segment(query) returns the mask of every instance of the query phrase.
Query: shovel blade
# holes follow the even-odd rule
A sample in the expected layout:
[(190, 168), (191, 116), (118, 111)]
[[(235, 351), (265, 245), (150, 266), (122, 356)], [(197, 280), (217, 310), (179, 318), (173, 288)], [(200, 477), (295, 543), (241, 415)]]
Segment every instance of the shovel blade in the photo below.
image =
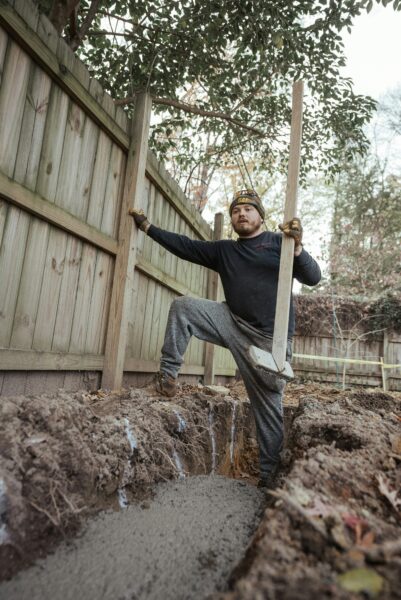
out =
[(294, 378), (294, 374), (291, 366), (289, 362), (287, 361), (284, 362), (283, 368), (280, 369), (274, 359), (272, 354), (264, 350), (259, 349), (255, 346), (250, 346), (249, 351), (249, 355), (252, 363), (255, 367), (264, 369), (269, 372), (275, 374), (283, 379), (290, 380)]

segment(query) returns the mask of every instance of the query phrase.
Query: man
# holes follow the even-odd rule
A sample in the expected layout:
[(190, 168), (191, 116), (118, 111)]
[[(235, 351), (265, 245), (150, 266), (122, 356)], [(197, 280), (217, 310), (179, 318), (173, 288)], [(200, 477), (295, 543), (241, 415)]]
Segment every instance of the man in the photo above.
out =
[[(258, 194), (252, 190), (241, 190), (235, 194), (229, 209), (233, 230), (239, 235), (238, 240), (222, 240), (211, 242), (192, 240), (185, 236), (165, 231), (150, 224), (142, 211), (131, 211), (137, 225), (154, 240), (179, 257), (217, 271), (221, 278), (226, 300), (222, 303), (183, 296), (173, 301), (170, 310), (156, 388), (160, 394), (171, 397), (175, 395), (178, 372), (183, 360), (183, 356), (192, 335), (202, 340), (228, 348), (232, 352), (248, 393), (255, 419), (260, 453), (260, 487), (271, 487), (278, 464), (283, 442), (283, 426), (282, 395), (285, 384), (283, 379), (262, 369), (254, 367), (249, 358), (248, 349), (252, 345), (270, 352), (272, 346), (282, 235), (263, 230), (264, 218), (264, 209)], [(302, 247), (302, 227), (299, 219), (295, 218), (280, 227), (284, 234), (294, 238), (294, 277), (303, 284), (316, 286), (321, 277), (319, 266)], [(293, 307), (291, 302), (288, 337), (287, 360), (291, 359), (291, 340), (295, 328)]]

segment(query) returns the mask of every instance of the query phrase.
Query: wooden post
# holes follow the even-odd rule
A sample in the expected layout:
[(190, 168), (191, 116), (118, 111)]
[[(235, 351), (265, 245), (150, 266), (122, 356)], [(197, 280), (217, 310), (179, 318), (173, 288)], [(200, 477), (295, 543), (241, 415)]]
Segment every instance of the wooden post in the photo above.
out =
[[(280, 265), (273, 338), (272, 355), (279, 370), (283, 370), (285, 365), (288, 333), (289, 313), (293, 276), (294, 242), (292, 238), (283, 235)], [(284, 223), (296, 216), (301, 145), (302, 129), (303, 95), (303, 81), (297, 81), (293, 85), (291, 129), (290, 140), (290, 148), (284, 218)]]
[(386, 369), (383, 365), (388, 362), (388, 345), (389, 347), (388, 333), (387, 328), (383, 333), (383, 350), (382, 355), (380, 358), (381, 365), (382, 383), (382, 387), (384, 392), (388, 391), (387, 373)]
[(136, 255), (136, 240), (138, 233), (132, 217), (128, 213), (129, 209), (134, 207), (144, 192), (145, 171), (148, 146), (148, 140), (151, 111), (151, 96), (143, 91), (137, 98), (133, 120), (131, 124), (131, 137), (127, 160), (124, 188), (120, 217), (118, 248), (116, 259), (112, 293), (106, 341), (102, 387), (109, 389), (121, 389), (126, 348), (127, 335), (128, 315)]
[[(204, 385), (213, 385), (214, 381), (214, 361), (215, 345), (207, 342), (205, 345), (205, 350), (204, 359), (205, 363), (204, 372)], [(217, 272), (210, 270), (208, 276), (207, 298), (211, 300), (217, 301), (218, 295), (219, 276)], [(224, 217), (222, 213), (216, 213), (214, 221), (214, 229), (213, 240), (218, 240), (222, 239), (224, 222)]]

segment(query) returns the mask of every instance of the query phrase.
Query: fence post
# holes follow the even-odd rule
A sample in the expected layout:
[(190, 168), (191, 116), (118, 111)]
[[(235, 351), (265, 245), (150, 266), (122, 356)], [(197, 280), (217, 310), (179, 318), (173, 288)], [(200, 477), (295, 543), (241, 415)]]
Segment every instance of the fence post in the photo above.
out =
[(130, 306), (130, 297), (135, 265), (137, 230), (128, 211), (138, 203), (138, 199), (144, 194), (145, 171), (148, 147), (148, 141), (151, 112), (151, 96), (144, 92), (137, 96), (134, 115), (131, 123), (130, 138), (130, 146), (128, 152), (119, 227), (118, 248), (116, 259), (106, 341), (102, 387), (109, 389), (121, 389), (122, 382), (127, 338), (128, 314)]
[(388, 336), (388, 332), (386, 328), (383, 333), (383, 346), (382, 357), (380, 357), (381, 366), (382, 380), (382, 385), (383, 391), (387, 391), (388, 389), (387, 373), (386, 370), (383, 365), (384, 364), (388, 363), (388, 347), (389, 343)]
[[(214, 381), (214, 361), (215, 345), (207, 342), (205, 345), (205, 350), (204, 359), (205, 363), (204, 370), (204, 385), (213, 385)], [(208, 275), (207, 296), (208, 299), (216, 301), (218, 297), (218, 290), (219, 276), (217, 272), (210, 270)], [(218, 240), (222, 239), (224, 222), (224, 217), (222, 213), (216, 213), (214, 221), (214, 227), (213, 240)]]

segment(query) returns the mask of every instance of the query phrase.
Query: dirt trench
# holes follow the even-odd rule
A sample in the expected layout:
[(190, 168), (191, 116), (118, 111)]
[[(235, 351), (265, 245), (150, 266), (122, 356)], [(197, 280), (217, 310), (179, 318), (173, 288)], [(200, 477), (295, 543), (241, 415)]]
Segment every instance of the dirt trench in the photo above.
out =
[[(151, 389), (135, 390), (119, 395), (59, 393), (31, 398), (18, 397), (1, 400), (0, 545), (1, 577), (7, 580), (21, 569), (49, 553), (63, 538), (68, 540), (103, 509), (118, 509), (128, 505), (152, 505), (152, 484), (189, 475), (220, 474), (236, 478), (232, 485), (245, 484), (246, 497), (257, 477), (257, 447), (249, 404), (243, 386), (237, 383), (224, 395), (212, 395), (205, 388), (184, 385), (174, 402), (163, 402)], [(291, 384), (286, 391), (286, 416), (289, 434), (283, 457), (283, 471), (276, 491), (264, 500), (266, 511), (243, 559), (235, 558), (237, 565), (227, 583), (212, 588), (230, 590), (214, 597), (227, 599), (242, 598), (400, 598), (401, 563), (400, 498), (401, 423), (400, 396), (373, 391), (340, 391), (324, 386)], [(205, 557), (204, 581), (210, 581), (214, 558), (210, 561)], [(248, 538), (256, 524), (251, 520), (246, 526)], [(134, 592), (126, 598), (152, 598), (151, 594), (138, 596)], [(222, 512), (219, 517), (224, 524), (229, 517)], [(190, 593), (187, 597), (207, 597)]]

